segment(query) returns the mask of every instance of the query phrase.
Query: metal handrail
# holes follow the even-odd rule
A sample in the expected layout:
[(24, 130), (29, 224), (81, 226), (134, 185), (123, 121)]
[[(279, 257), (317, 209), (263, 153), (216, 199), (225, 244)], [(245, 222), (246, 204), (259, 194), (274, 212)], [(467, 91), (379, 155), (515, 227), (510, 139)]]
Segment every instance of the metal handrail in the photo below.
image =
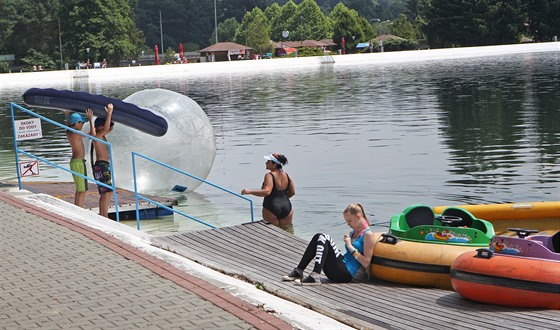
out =
[(22, 107), (15, 103), (10, 102), (10, 106), (13, 132), (16, 168), (18, 180), (18, 185), (20, 190), (23, 189), (21, 179), (21, 175), (19, 167), (19, 159), (18, 154), (20, 153), (55, 167), (83, 178), (89, 181), (93, 181), (97, 184), (112, 189), (115, 203), (116, 221), (120, 222), (118, 206), (118, 202), (114, 177), (114, 174), (110, 186), (104, 183), (83, 175), (70, 169), (65, 168), (48, 160), (19, 149), (17, 141), (17, 133), (15, 129), (15, 124), (14, 107), (30, 115), (38, 118), (59, 127), (73, 132), (95, 141), (100, 142), (108, 146), (110, 161), (110, 167), (111, 173), (114, 173), (113, 166), (112, 145), (108, 142), (89, 135), (65, 125), (59, 123)]
[(208, 181), (186, 172), (168, 165), (144, 155), (132, 151), (132, 162), (133, 170), (134, 190), (136, 206), (137, 229), (140, 230), (140, 219), (138, 198), (140, 198), (151, 203), (153, 203), (169, 211), (179, 214), (212, 228), (217, 228), (215, 226), (177, 210), (168, 207), (162, 204), (145, 197), (139, 195), (137, 189), (136, 166), (135, 156), (137, 156), (157, 164), (166, 168), (190, 177), (233, 195), (248, 201), (250, 205), (251, 222), (254, 222), (254, 214), (253, 201), (246, 197), (222, 187)]

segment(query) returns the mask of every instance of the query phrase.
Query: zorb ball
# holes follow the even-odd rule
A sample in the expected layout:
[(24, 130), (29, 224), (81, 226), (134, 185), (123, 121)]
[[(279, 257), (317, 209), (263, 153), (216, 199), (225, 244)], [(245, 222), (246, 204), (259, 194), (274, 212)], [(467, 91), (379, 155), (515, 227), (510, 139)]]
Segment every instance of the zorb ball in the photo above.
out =
[(127, 97), (124, 101), (138, 106), (166, 119), (168, 124), (168, 130), (162, 137), (153, 136), (121, 124), (115, 123), (113, 131), (106, 135), (113, 147), (114, 175), (116, 186), (133, 191), (134, 187), (132, 159), (132, 150), (152, 160), (135, 156), (135, 161), (137, 186), (139, 193), (152, 193), (156, 194), (168, 192), (178, 187), (180, 191), (186, 187), (188, 191), (192, 191), (199, 186), (202, 182), (196, 179), (170, 169), (151, 160), (158, 162), (185, 172), (197, 178), (206, 179), (211, 169), (216, 153), (216, 148), (213, 128), (207, 116), (201, 107), (192, 99), (184, 95), (164, 89), (150, 89), (137, 92)]

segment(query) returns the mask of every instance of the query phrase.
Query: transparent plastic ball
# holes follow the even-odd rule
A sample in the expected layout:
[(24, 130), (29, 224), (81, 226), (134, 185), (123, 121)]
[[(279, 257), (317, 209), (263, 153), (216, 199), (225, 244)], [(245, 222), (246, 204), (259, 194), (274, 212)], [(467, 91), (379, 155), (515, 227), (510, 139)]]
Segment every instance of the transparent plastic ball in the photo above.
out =
[[(132, 157), (132, 151), (156, 161), (185, 172), (200, 179), (206, 179), (211, 169), (216, 153), (216, 148), (213, 128), (205, 112), (195, 101), (184, 95), (164, 89), (147, 89), (135, 93), (126, 98), (125, 101), (151, 111), (167, 120), (168, 128), (167, 133), (160, 137), (153, 136), (116, 122), (113, 129), (106, 137), (113, 146), (113, 157), (116, 186), (134, 191)], [(135, 162), (138, 191), (142, 193), (161, 193), (170, 192), (175, 187), (186, 187), (188, 192), (194, 190), (202, 183), (198, 180), (175, 171), (157, 163), (135, 155)]]

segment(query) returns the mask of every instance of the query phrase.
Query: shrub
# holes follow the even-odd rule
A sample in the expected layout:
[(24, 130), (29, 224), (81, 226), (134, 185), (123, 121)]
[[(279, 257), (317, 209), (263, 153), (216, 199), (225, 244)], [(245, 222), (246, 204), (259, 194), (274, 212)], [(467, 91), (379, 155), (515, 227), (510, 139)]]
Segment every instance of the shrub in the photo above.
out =
[(0, 73), (8, 73), (10, 68), (9, 63), (7, 62), (0, 62)]
[(44, 70), (53, 69), (55, 68), (55, 62), (46, 54), (40, 53), (33, 49), (29, 49), (27, 54), (28, 55), (21, 59), (21, 62), (24, 66), (24, 71), (31, 71), (33, 66), (42, 66)]
[(399, 40), (401, 39), (387, 39), (387, 40), (383, 42), (383, 45), (384, 51), (394, 51), (411, 50), (418, 49), (418, 43), (419, 42), (408, 39)]
[(299, 49), (298, 47), (297, 55), (298, 57), (317, 56), (323, 56), (324, 54), (323, 50), (319, 48), (311, 47), (300, 47)]

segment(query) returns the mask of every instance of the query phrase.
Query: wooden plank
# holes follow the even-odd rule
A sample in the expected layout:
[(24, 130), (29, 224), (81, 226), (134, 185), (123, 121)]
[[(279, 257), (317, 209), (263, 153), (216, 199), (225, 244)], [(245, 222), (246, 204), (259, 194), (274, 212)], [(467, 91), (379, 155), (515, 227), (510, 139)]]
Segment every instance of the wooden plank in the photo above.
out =
[[(189, 239), (184, 235), (177, 235), (171, 239), (176, 243), (192, 246), (193, 250), (196, 254), (197, 261), (201, 258), (213, 258), (207, 263), (220, 262), (225, 267), (239, 268), (241, 266), (249, 271), (254, 271), (263, 267), (260, 264), (268, 262), (272, 267), (278, 263), (270, 260), (263, 259), (263, 255), (274, 257), (283, 254), (271, 249), (278, 244), (271, 244), (269, 248), (261, 248), (252, 241), (245, 238), (254, 236), (245, 234), (240, 237), (236, 237), (234, 231), (228, 230), (218, 231), (210, 230), (188, 235)], [(267, 269), (259, 275), (263, 276), (270, 272), (275, 275), (290, 271), (286, 269)], [(211, 245), (203, 243), (212, 241)], [(181, 247), (173, 246), (175, 250)], [(293, 253), (295, 258), (295, 251)]]
[[(213, 243), (212, 241), (212, 245), (220, 244), (220, 242), (218, 242), (214, 241)], [(246, 265), (244, 263), (243, 268), (246, 269)], [(236, 242), (235, 241), (234, 246), (239, 244)], [(234, 253), (236, 254), (240, 252), (236, 251)], [(204, 238), (204, 240), (206, 240), (209, 238)], [(230, 241), (231, 243), (231, 240)]]
[[(280, 274), (287, 273), (291, 268), (287, 269), (283, 268), (272, 272), (260, 272), (259, 275), (263, 275), (268, 280), (274, 279), (278, 280), (280, 278)], [(304, 249), (308, 242), (301, 242), (301, 251), (289, 258), (288, 261), (294, 264), (300, 257)], [(252, 241), (251, 244), (258, 246), (261, 251), (266, 250), (262, 247), (271, 246), (277, 246), (277, 243), (269, 243), (274, 241), (272, 240), (264, 240), (265, 244), (263, 245), (257, 243), (257, 241)], [(342, 296), (341, 300), (347, 299), (348, 293), (347, 289), (340, 286), (341, 287), (336, 287), (341, 290)], [(250, 269), (251, 264), (243, 264), (243, 269)], [(331, 298), (335, 298), (336, 292), (332, 292)], [(231, 231), (230, 228), (224, 228), (224, 232)], [(245, 237), (255, 237), (255, 235), (245, 235)], [(263, 251), (268, 255), (270, 255), (270, 251)], [(402, 309), (398, 309), (397, 313), (402, 313)], [(253, 256), (248, 255), (248, 259), (253, 259)], [(233, 253), (237, 253), (235, 247), (232, 251)], [(274, 263), (267, 263), (269, 266)], [(233, 240), (229, 241), (236, 244)], [(428, 317), (429, 313), (424, 316)], [(266, 276), (270, 273), (271, 276)], [(428, 322), (427, 326), (431, 324)], [(296, 250), (295, 248), (290, 250)], [(239, 230), (239, 227), (236, 228)], [(254, 227), (253, 229), (258, 227)]]
[[(324, 285), (299, 287), (292, 282), (282, 282), (280, 276), (288, 273), (299, 261), (308, 242), (275, 227), (261, 221), (241, 225), (155, 238), (152, 244), (160, 246), (215, 269), (244, 277), (249, 281), (262, 283), (266, 291), (288, 300), (301, 304), (354, 327), (369, 328), (373, 327), (392, 328), (432, 328), (441, 325), (446, 327), (468, 329), (491, 328), (530, 328), (555, 329), (560, 326), (560, 312), (556, 311), (520, 309), (480, 304), (465, 299), (453, 291), (437, 289), (412, 287), (376, 280), (367, 280), (365, 274), (360, 274), (352, 283), (331, 283), (323, 276)], [(310, 265), (305, 272), (312, 271)]]

